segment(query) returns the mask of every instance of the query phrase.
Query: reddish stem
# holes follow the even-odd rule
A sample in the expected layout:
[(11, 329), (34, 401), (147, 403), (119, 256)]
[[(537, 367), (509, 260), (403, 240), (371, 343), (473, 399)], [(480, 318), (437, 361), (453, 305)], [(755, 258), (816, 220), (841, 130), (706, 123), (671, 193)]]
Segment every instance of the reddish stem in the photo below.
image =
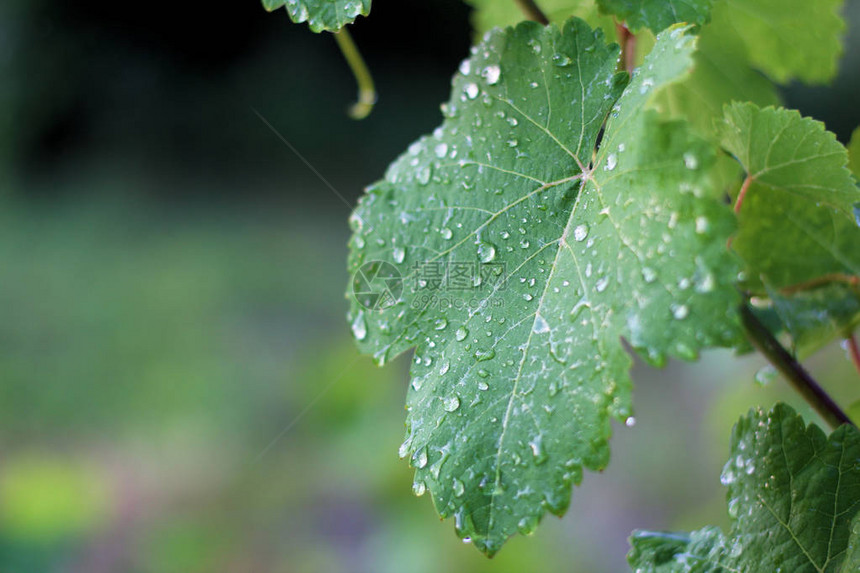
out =
[(753, 180), (752, 176), (747, 175), (743, 183), (738, 195), (734, 208), (736, 214), (740, 212), (741, 206), (751, 184)]
[(826, 285), (830, 283), (838, 282), (845, 283), (852, 287), (860, 287), (860, 277), (841, 273), (830, 273), (805, 282), (785, 287), (781, 289), (782, 293), (789, 295), (802, 291), (807, 290)]
[(852, 362), (859, 374), (860, 372), (860, 346), (858, 346), (858, 342), (856, 337), (854, 333), (851, 333), (846, 340), (847, 345), (849, 354)]
[(635, 66), (636, 50), (636, 38), (625, 24), (616, 22), (616, 30), (619, 42), (622, 49), (622, 59), (625, 70), (631, 74)]

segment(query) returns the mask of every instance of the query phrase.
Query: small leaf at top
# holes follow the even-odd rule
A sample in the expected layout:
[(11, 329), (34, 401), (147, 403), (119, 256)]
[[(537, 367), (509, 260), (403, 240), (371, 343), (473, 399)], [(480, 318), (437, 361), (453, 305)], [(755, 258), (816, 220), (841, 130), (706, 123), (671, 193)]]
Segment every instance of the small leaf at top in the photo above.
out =
[(806, 573), (853, 573), (860, 570), (860, 434), (856, 427), (844, 425), (827, 437), (818, 426), (804, 424), (803, 419), (786, 405), (778, 405), (770, 412), (754, 411), (740, 420), (733, 431), (731, 456), (722, 473), (721, 482), (728, 486), (728, 512), (733, 524), (727, 536), (717, 528), (710, 527), (688, 534), (636, 531), (631, 537), (632, 548), (628, 560), (635, 571), (643, 573), (724, 573), (746, 571)]
[[(540, 0), (539, 5), (550, 21), (558, 24), (562, 24), (573, 15), (584, 20), (593, 28), (601, 28), (608, 37), (613, 37), (615, 25), (612, 18), (600, 13), (592, 0)], [(480, 37), (494, 27), (503, 27), (515, 25), (525, 19), (522, 11), (514, 0), (464, 0), (475, 9), (472, 16), (473, 27)]]
[[(825, 83), (836, 75), (838, 62), (842, 52), (842, 39), (847, 25), (840, 14), (844, 4), (843, 0), (715, 0), (713, 25), (740, 37), (746, 48), (753, 66), (762, 71), (777, 82), (785, 83), (794, 78), (810, 83)], [(725, 17), (718, 17), (720, 11)]]
[(621, 21), (625, 21), (632, 31), (637, 31), (643, 27), (658, 32), (676, 23), (701, 24), (707, 22), (709, 18), (712, 0), (597, 0), (597, 4), (604, 13), (613, 14)]
[(330, 31), (336, 31), (353, 22), (359, 16), (365, 16), (369, 14), (371, 9), (371, 0), (262, 0), (263, 7), (270, 12), (284, 6), (293, 22), (298, 23), (307, 22), (310, 29), (315, 32)]
[(390, 282), (396, 268), (404, 280), (381, 305), (369, 308), (354, 296), (349, 316), (360, 349), (382, 362), (415, 346), (407, 404), (407, 435), (400, 452), (415, 469), (415, 493), (430, 492), (441, 516), (454, 516), (457, 532), (491, 555), (513, 534), (532, 532), (546, 511), (563, 514), (569, 502), (571, 484), (580, 482), (584, 467), (597, 470), (607, 466), (611, 419), (626, 420), (631, 414), (629, 369), (631, 362), (621, 343), (622, 336), (649, 361), (660, 364), (668, 354), (691, 360), (701, 348), (737, 342), (735, 260), (725, 247), (735, 219), (711, 183), (708, 170), (715, 151), (676, 122), (664, 122), (648, 107), (654, 92), (688, 72), (695, 41), (682, 27), (663, 32), (642, 68), (625, 89), (626, 74), (616, 74), (619, 50), (580, 20), (572, 19), (561, 29), (525, 22), (512, 29), (492, 31), (459, 68), (442, 125), (431, 135), (419, 139), (362, 198), (352, 218), (350, 270), (365, 278), (362, 268)]

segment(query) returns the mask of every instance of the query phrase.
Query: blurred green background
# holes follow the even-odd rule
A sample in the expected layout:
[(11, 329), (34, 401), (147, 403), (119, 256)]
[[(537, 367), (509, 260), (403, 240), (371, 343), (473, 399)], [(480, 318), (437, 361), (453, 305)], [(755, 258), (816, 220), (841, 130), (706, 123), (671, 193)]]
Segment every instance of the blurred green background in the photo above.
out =
[[(375, 0), (373, 16), (354, 25), (354, 34), (377, 79), (381, 102), (368, 120), (354, 123), (344, 115), (355, 89), (333, 40), (290, 24), (284, 11), (268, 15), (252, 0), (231, 7), (98, 1), (3, 0), (0, 9), (0, 572), (130, 572), (396, 572), (467, 571), (615, 572), (625, 570), (626, 537), (633, 528), (668, 529), (727, 523), (720, 473), (733, 422), (750, 407), (784, 399), (815, 419), (779, 379), (764, 385), (752, 381), (763, 361), (712, 351), (697, 365), (673, 364), (663, 372), (636, 365), (636, 427), (617, 427), (610, 468), (602, 475), (587, 475), (564, 519), (547, 518), (532, 538), (516, 538), (491, 562), (457, 540), (451, 523), (438, 522), (428, 497), (412, 497), (410, 469), (396, 455), (402, 437), (408, 360), (401, 359), (381, 370), (355, 352), (344, 317), (349, 206), (408, 143), (440, 122), (438, 104), (447, 97), (450, 76), (470, 45), (469, 11), (457, 0)], [(787, 103), (825, 121), (844, 141), (860, 120), (860, 2), (845, 6), (851, 21), (841, 76), (831, 87), (789, 86)], [(858, 380), (837, 344), (811, 359), (810, 366), (843, 403), (859, 398)], [(264, 116), (343, 197), (333, 192), (253, 112)]]

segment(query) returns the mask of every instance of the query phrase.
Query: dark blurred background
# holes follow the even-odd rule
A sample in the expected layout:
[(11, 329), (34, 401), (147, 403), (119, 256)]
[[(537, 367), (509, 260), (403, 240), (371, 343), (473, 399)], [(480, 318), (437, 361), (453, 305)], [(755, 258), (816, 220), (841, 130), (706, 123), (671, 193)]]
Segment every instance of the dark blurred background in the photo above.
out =
[[(375, 0), (373, 14), (351, 28), (377, 82), (380, 101), (370, 118), (356, 123), (345, 115), (356, 89), (332, 38), (290, 23), (284, 10), (268, 14), (253, 0), (230, 6), (42, 0), (4, 0), (0, 5), (0, 528), (1, 572), (240, 572), (623, 571), (626, 537), (632, 528), (689, 528), (727, 521), (719, 475), (732, 423), (751, 406), (786, 399), (808, 413), (779, 380), (753, 374), (764, 364), (757, 358), (709, 352), (701, 365), (674, 364), (662, 372), (636, 365), (636, 428), (616, 430), (611, 468), (602, 476), (588, 475), (564, 520), (548, 518), (535, 537), (514, 539), (492, 562), (457, 541), (451, 523), (436, 520), (429, 499), (412, 497), (410, 471), (395, 455), (403, 433), (406, 360), (380, 370), (354, 351), (345, 322), (347, 216), (358, 195), (408, 143), (440, 123), (438, 104), (448, 98), (449, 78), (470, 46), (469, 10), (458, 0)], [(789, 86), (786, 103), (824, 121), (844, 142), (860, 121), (860, 1), (845, 5), (851, 23), (840, 78), (829, 87)], [(838, 397), (848, 401), (857, 382), (838, 345), (817, 355), (811, 365)], [(337, 191), (330, 189), (253, 111), (258, 111)]]

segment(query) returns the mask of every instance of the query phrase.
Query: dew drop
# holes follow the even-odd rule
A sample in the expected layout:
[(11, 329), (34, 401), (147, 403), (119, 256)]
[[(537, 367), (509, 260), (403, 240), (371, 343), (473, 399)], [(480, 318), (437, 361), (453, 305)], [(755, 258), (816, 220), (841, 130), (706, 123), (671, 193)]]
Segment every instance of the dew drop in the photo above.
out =
[(538, 334), (545, 333), (550, 331), (550, 327), (548, 323), (541, 314), (536, 314), (533, 327), (533, 332)]
[(628, 427), (632, 427), (636, 424), (636, 420), (635, 417), (631, 416), (625, 420), (625, 425)]
[(467, 96), (470, 100), (474, 100), (479, 94), (479, 90), (478, 86), (474, 83), (468, 83), (465, 87), (465, 92)]
[(574, 238), (577, 242), (581, 242), (586, 239), (589, 231), (588, 225), (582, 224), (575, 228), (574, 233)]
[(642, 276), (646, 283), (651, 283), (655, 281), (657, 276), (656, 271), (649, 267), (642, 267)]
[(438, 331), (444, 330), (447, 326), (448, 325), (448, 321), (444, 318), (440, 318), (435, 321), (434, 325), (434, 329)]
[(456, 396), (451, 396), (443, 399), (443, 407), (445, 411), (449, 412), (453, 412), (458, 409), (460, 405), (460, 399)]
[(672, 305), (672, 313), (675, 319), (681, 320), (685, 318), (689, 315), (689, 308), (685, 305)]
[(453, 237), (453, 233), (450, 228), (449, 230), (448, 228), (444, 228), (439, 231), (444, 240), (449, 240)]
[(771, 365), (767, 365), (757, 371), (755, 375), (755, 380), (757, 384), (763, 387), (768, 385), (777, 377), (777, 372), (775, 368)]
[(537, 527), (538, 523), (538, 519), (535, 517), (525, 517), (520, 519), (518, 523), (517, 528), (520, 533), (524, 535), (529, 535), (533, 534)]
[(457, 329), (455, 333), (455, 337), (457, 341), (463, 341), (468, 335), (469, 331), (465, 327), (461, 327)]
[(488, 84), (492, 85), (496, 84), (499, 80), (501, 71), (499, 66), (495, 65), (491, 65), (484, 69), (483, 74)]
[(426, 448), (422, 448), (420, 452), (413, 458), (413, 466), (419, 469), (423, 468), (427, 465), (428, 461), (428, 457)]
[(698, 234), (702, 234), (706, 233), (709, 227), (709, 222), (707, 218), (703, 216), (696, 217), (696, 231)]
[(454, 478), (452, 484), (452, 489), (455, 497), (460, 497), (464, 495), (465, 489), (463, 482), (456, 478)]
[(426, 491), (426, 486), (423, 481), (418, 480), (413, 483), (413, 494), (419, 497), (423, 495)]
[(365, 339), (367, 335), (367, 329), (365, 320), (363, 312), (359, 312), (353, 321), (351, 325), (352, 333), (356, 340), (361, 341)]
[(684, 153), (683, 158), (686, 168), (693, 170), (697, 169), (699, 164), (698, 159), (694, 154), (689, 152)]
[(614, 170), (617, 165), (617, 157), (615, 153), (610, 153), (607, 157), (606, 163), (604, 166), (604, 171), (610, 171)]
[(489, 263), (495, 259), (496, 254), (496, 250), (495, 246), (490, 243), (483, 242), (478, 245), (478, 256), (481, 263)]
[(571, 63), (571, 58), (565, 54), (557, 53), (552, 56), (552, 60), (553, 64), (559, 67), (568, 67)]
[(393, 258), (395, 262), (399, 264), (403, 262), (405, 258), (405, 249), (401, 247), (394, 247), (392, 253)]
[(425, 165), (420, 168), (417, 172), (415, 176), (417, 182), (422, 185), (427, 185), (430, 181), (432, 174), (432, 169), (430, 165)]
[(492, 348), (485, 350), (476, 350), (475, 355), (476, 360), (480, 362), (485, 361), (492, 360), (495, 356), (495, 352)]
[(436, 145), (435, 149), (435, 153), (438, 158), (443, 158), (447, 155), (448, 149), (448, 145), (443, 142)]
[(398, 454), (400, 459), (404, 459), (408, 455), (411, 442), (408, 438), (407, 440), (403, 442), (400, 446), (398, 450)]

